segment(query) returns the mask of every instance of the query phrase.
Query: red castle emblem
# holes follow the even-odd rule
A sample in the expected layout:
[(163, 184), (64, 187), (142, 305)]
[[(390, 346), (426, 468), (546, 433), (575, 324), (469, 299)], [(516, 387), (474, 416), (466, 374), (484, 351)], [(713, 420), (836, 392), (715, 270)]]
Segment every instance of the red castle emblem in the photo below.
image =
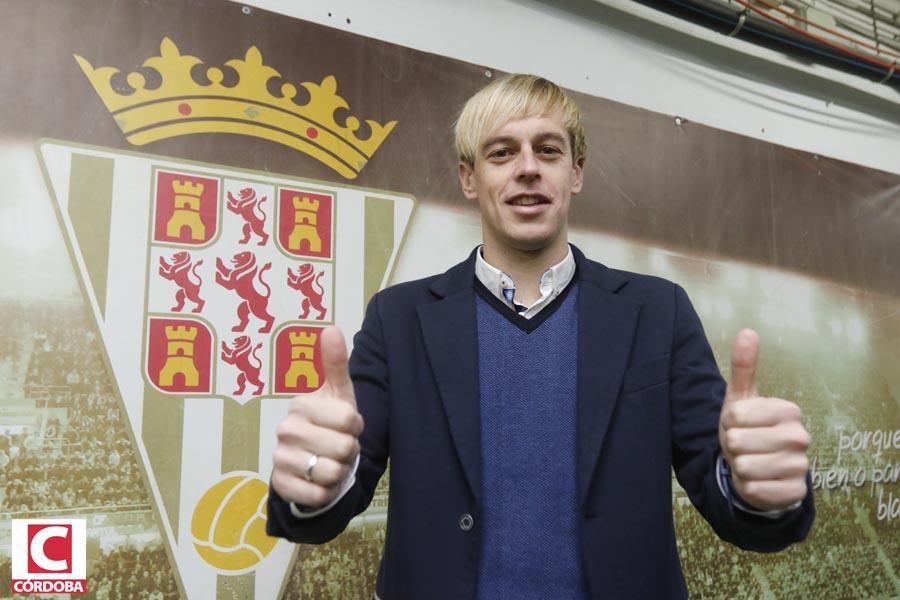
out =
[(169, 172), (160, 170), (156, 172), (154, 231), (154, 241), (192, 246), (203, 246), (216, 236), (218, 221), (218, 180), (194, 175)]
[[(183, 395), (228, 396), (242, 403), (263, 394), (288, 395), (311, 392), (321, 387), (324, 375), (318, 349), (321, 326), (334, 320), (332, 285), (334, 273), (333, 256), (334, 194), (276, 187), (269, 185), (159, 170), (155, 176), (157, 188), (150, 262), (153, 268), (148, 287), (146, 374), (151, 384), (162, 392)], [(274, 219), (269, 219), (261, 206), (273, 195), (280, 200)], [(198, 316), (189, 319), (182, 315), (193, 313)], [(279, 241), (269, 245), (270, 236)]]
[(147, 375), (155, 387), (163, 392), (188, 394), (207, 393), (211, 392), (212, 335), (204, 322), (192, 319), (174, 319), (151, 317), (148, 321)]
[(289, 255), (322, 259), (331, 259), (333, 255), (332, 249), (333, 197), (330, 195), (295, 189), (282, 188), (279, 197), (279, 212), (278, 239), (281, 246)]
[(320, 388), (324, 381), (324, 373), (319, 350), (319, 340), (322, 327), (290, 326), (278, 332), (276, 337), (275, 390), (278, 393), (294, 394), (299, 393), (310, 393)]

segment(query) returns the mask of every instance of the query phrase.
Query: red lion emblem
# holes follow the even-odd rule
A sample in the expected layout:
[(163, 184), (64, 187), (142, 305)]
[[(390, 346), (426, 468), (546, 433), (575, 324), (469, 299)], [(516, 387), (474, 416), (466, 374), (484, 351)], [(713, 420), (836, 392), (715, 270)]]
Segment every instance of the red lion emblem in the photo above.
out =
[[(221, 258), (217, 258), (216, 282), (226, 289), (235, 291), (242, 300), (237, 309), (239, 323), (231, 329), (236, 332), (242, 332), (248, 324), (250, 314), (265, 322), (264, 326), (259, 329), (259, 333), (268, 333), (274, 324), (275, 318), (267, 312), (271, 289), (262, 277), (263, 273), (272, 266), (270, 261), (260, 268), (257, 265), (255, 255), (251, 252), (245, 251), (237, 254), (231, 259), (232, 269), (227, 268)], [(255, 284), (256, 279), (266, 290), (264, 294), (257, 291)]]
[(296, 275), (288, 267), (287, 276), (287, 285), (291, 288), (300, 291), (304, 297), (301, 304), (301, 312), (298, 319), (307, 319), (311, 306), (319, 313), (315, 320), (324, 320), (327, 310), (323, 305), (324, 289), (319, 281), (325, 273), (324, 270), (316, 274), (314, 266), (308, 262), (298, 266)]
[(229, 190), (227, 194), (228, 200), (226, 206), (229, 211), (240, 216), (245, 222), (243, 226), (243, 237), (238, 243), (247, 244), (252, 233), (260, 238), (258, 245), (262, 246), (267, 243), (269, 236), (264, 230), (265, 223), (267, 217), (260, 205), (267, 200), (267, 196), (257, 200), (254, 188), (247, 187), (239, 191), (239, 198), (235, 198)]
[(240, 335), (233, 340), (233, 347), (228, 345), (227, 341), (222, 341), (221, 348), (221, 357), (224, 362), (233, 365), (238, 368), (240, 372), (237, 378), (237, 389), (233, 392), (234, 396), (243, 394), (247, 383), (257, 387), (253, 395), (259, 395), (263, 393), (264, 384), (259, 377), (262, 366), (262, 362), (256, 353), (262, 346), (262, 342), (251, 347), (251, 341), (247, 335)]
[(205, 302), (200, 296), (200, 288), (203, 282), (196, 269), (203, 263), (202, 258), (193, 264), (190, 254), (184, 250), (176, 253), (169, 258), (170, 262), (164, 257), (159, 258), (159, 273), (162, 277), (175, 283), (179, 288), (176, 293), (176, 305), (170, 309), (174, 312), (181, 312), (187, 299), (196, 305), (192, 310), (194, 314), (202, 311)]

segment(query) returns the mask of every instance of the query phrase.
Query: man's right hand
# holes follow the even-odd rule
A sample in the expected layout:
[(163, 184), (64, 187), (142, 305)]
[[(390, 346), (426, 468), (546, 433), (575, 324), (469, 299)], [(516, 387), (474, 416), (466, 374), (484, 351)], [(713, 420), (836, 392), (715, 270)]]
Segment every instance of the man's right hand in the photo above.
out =
[(303, 508), (314, 509), (327, 505), (340, 493), (342, 484), (349, 476), (359, 453), (359, 438), (365, 424), (357, 409), (353, 386), (349, 375), (347, 349), (342, 333), (337, 327), (331, 326), (322, 331), (319, 345), (325, 377), (323, 385), (314, 393), (295, 397), (292, 401), (288, 414), (277, 429), (278, 442), (274, 454), (274, 467), (271, 482), (273, 488), (282, 498)]

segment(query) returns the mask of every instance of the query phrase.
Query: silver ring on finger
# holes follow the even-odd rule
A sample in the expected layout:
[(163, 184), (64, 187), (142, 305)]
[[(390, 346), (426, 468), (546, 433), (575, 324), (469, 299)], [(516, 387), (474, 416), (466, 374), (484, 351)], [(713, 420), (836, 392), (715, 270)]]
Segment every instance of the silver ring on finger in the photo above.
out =
[(305, 479), (309, 482), (313, 482), (313, 471), (319, 460), (319, 456), (313, 453), (308, 460), (305, 472)]

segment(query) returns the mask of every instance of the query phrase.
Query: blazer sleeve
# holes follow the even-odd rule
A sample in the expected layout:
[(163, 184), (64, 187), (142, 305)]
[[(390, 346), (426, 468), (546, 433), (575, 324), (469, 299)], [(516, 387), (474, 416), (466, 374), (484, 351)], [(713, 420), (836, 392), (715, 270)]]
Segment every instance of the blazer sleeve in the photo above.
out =
[(673, 454), (673, 464), (676, 476), (691, 500), (720, 538), (746, 550), (761, 552), (774, 552), (806, 538), (815, 516), (811, 481), (807, 481), (807, 494), (799, 507), (776, 519), (750, 514), (735, 507), (722, 493), (717, 482), (717, 461), (720, 451), (718, 435), (719, 417), (726, 388), (699, 319), (683, 289), (676, 285), (672, 349), (671, 395)]
[(328, 542), (344, 530), (352, 518), (366, 509), (370, 503), (379, 480), (386, 468), (388, 456), (389, 397), (390, 393), (388, 367), (381, 317), (379, 310), (379, 294), (375, 295), (368, 306), (361, 330), (355, 335), (349, 366), (359, 411), (364, 419), (364, 430), (360, 438), (360, 459), (354, 484), (338, 503), (328, 511), (313, 517), (298, 519), (291, 513), (289, 503), (284, 500), (270, 487), (268, 502), (267, 533), (272, 536), (285, 538), (293, 542), (316, 544)]

